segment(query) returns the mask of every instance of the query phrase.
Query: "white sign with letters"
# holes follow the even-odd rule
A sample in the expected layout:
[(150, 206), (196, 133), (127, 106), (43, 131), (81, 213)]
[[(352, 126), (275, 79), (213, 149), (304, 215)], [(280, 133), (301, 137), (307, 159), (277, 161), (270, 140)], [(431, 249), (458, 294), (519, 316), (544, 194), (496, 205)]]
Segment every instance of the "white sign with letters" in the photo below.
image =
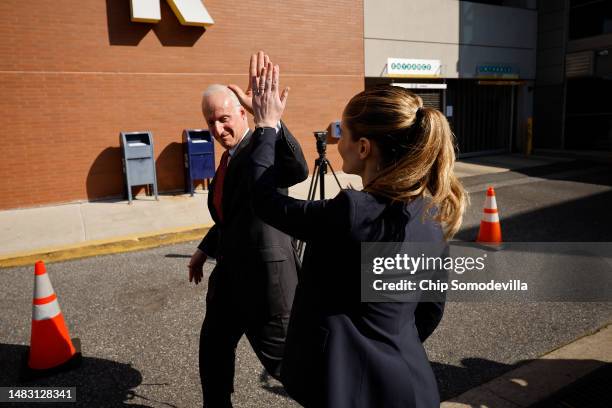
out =
[(439, 77), (441, 74), (441, 64), (440, 60), (413, 59), (393, 58), (388, 58), (387, 63), (387, 75), (390, 76), (417, 77)]
[(393, 83), (390, 85), (409, 89), (443, 89), (443, 90), (447, 89), (447, 84), (445, 83)]

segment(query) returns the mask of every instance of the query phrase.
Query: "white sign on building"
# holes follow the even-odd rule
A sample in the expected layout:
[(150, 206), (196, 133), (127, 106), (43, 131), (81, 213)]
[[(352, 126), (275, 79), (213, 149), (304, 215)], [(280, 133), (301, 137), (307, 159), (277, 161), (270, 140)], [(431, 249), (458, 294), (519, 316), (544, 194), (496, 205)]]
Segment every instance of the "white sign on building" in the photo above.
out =
[[(169, 5), (179, 20), (182, 25), (208, 27), (214, 24), (214, 21), (208, 12), (201, 0), (167, 0)], [(135, 22), (152, 23), (158, 23), (161, 19), (160, 0), (130, 0), (131, 12), (131, 21)]]
[(392, 58), (387, 58), (387, 76), (394, 77), (441, 77), (441, 64), (440, 60), (414, 59)]
[(447, 88), (447, 84), (445, 83), (393, 83), (390, 85), (409, 89), (441, 89), (446, 90)]

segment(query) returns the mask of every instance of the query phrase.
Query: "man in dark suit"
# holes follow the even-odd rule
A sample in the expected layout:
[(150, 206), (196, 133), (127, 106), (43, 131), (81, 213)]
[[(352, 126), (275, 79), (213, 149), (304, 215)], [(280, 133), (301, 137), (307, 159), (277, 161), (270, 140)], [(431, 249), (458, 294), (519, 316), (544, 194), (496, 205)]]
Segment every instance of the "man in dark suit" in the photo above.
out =
[[(214, 257), (217, 263), (209, 279), (206, 301), (206, 314), (201, 332), (199, 361), (204, 403), (206, 408), (231, 407), (236, 347), (242, 335), (246, 335), (253, 349), (267, 371), (274, 377), (279, 378), (287, 328), (297, 280), (298, 258), (290, 236), (261, 221), (254, 213), (251, 206), (251, 178), (248, 172), (250, 155), (252, 148), (246, 110), (232, 91), (224, 85), (212, 85), (203, 94), (202, 109), (210, 132), (225, 150), (209, 191), (208, 206), (215, 224), (200, 243), (189, 264), (189, 280), (199, 284), (203, 275), (202, 268), (207, 256)], [(279, 134), (277, 161), (281, 176), (277, 181), (277, 188), (287, 195), (286, 188), (304, 180), (308, 174), (308, 169), (299, 144), (284, 125), (280, 122), (277, 127)]]

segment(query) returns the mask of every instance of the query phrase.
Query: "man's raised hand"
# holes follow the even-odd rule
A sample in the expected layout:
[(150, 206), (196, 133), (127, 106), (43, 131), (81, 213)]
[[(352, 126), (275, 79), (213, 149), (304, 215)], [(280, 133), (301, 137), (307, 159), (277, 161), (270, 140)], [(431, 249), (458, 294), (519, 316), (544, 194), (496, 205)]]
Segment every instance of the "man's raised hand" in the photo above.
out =
[(253, 94), (250, 78), (253, 74), (261, 71), (270, 61), (269, 56), (262, 51), (259, 52), (251, 56), (249, 70), (249, 79), (246, 91), (243, 91), (237, 84), (229, 84), (228, 88), (234, 92), (241, 104), (249, 113), (253, 114), (252, 100)]

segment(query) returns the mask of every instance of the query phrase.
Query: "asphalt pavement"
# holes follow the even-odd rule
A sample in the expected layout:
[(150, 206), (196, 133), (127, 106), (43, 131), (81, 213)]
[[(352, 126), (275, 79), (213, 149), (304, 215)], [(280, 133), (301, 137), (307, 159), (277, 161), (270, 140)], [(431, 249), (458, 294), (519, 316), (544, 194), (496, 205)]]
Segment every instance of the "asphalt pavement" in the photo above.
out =
[[(201, 394), (197, 369), (198, 336), (205, 311), (204, 300), (207, 278), (212, 266), (207, 264), (205, 280), (198, 286), (188, 283), (186, 266), (197, 241), (149, 250), (102, 256), (52, 264), (47, 268), (72, 336), (81, 338), (84, 358), (81, 369), (36, 382), (29, 385), (77, 386), (77, 403), (66, 406), (101, 407), (141, 406), (152, 407), (201, 407)], [(612, 303), (487, 302), (483, 303), (448, 303), (442, 324), (425, 345), (439, 383), (442, 399), (448, 399), (539, 357), (546, 353), (594, 331), (612, 321)], [(486, 186), (499, 180), (501, 186), (496, 189), (504, 237), (508, 241), (611, 241), (612, 171), (582, 164), (562, 177), (527, 172), (503, 173), (482, 179), (466, 178), (464, 182), (472, 192), (472, 203), (457, 239), (471, 241), (476, 237)], [(2, 269), (0, 276), (0, 287), (4, 288), (0, 302), (0, 386), (16, 384), (21, 357), (29, 345), (33, 272), (31, 267)], [(244, 338), (237, 349), (235, 407), (298, 407), (285, 396), (279, 383), (268, 378)]]

